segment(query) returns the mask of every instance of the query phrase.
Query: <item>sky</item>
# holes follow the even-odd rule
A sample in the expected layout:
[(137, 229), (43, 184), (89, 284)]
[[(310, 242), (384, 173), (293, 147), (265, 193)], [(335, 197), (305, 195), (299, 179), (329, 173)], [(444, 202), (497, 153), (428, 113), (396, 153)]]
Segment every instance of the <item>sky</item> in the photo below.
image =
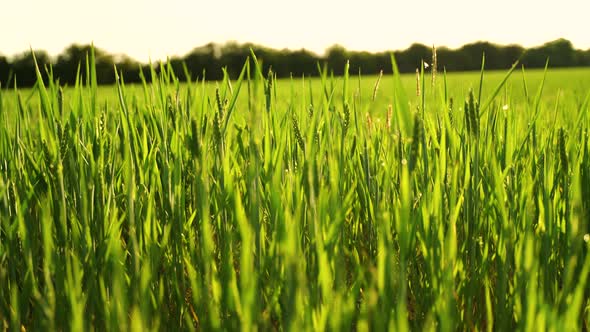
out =
[(381, 51), (405, 49), (414, 42), (454, 48), (474, 41), (488, 41), (500, 44), (519, 44), (527, 47), (536, 46), (558, 38), (567, 38), (577, 48), (590, 50), (590, 25), (588, 19), (590, 0), (498, 0), (494, 1), (464, 0), (425, 1), (345, 0), (221, 0), (199, 1), (177, 0), (158, 1), (150, 0), (108, 0), (98, 1), (76, 0), (0, 0), (0, 54), (11, 56), (23, 52), (31, 47), (48, 51), (50, 55), (56, 55), (73, 43), (87, 44), (93, 42), (96, 46), (114, 54), (126, 54), (141, 61), (164, 59), (168, 56), (184, 55), (195, 47), (211, 42), (251, 42), (274, 48), (305, 49), (321, 54), (331, 45), (339, 44), (351, 50)]

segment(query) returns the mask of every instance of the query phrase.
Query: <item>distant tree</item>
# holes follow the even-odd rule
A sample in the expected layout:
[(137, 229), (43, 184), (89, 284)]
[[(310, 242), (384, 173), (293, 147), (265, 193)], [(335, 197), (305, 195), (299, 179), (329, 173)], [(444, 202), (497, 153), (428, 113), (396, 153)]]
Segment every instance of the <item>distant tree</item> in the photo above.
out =
[(319, 58), (311, 52), (304, 49), (302, 49), (292, 53), (292, 59), (290, 67), (292, 72), (298, 76), (306, 75), (307, 76), (312, 76), (317, 75), (317, 63), (319, 62)]
[(571, 42), (564, 39), (560, 39), (546, 43), (539, 47), (530, 49), (526, 51), (523, 57), (523, 63), (529, 67), (543, 67), (548, 59), (550, 66), (555, 67), (573, 66), (577, 64), (576, 57), (576, 52)]
[(219, 46), (213, 43), (210, 43), (203, 46), (195, 48), (185, 56), (178, 60), (184, 61), (190, 74), (192, 75), (193, 79), (198, 78), (203, 78), (203, 72), (209, 79), (209, 74), (213, 75), (220, 69), (216, 66), (220, 52)]
[[(37, 80), (36, 76), (34, 59), (32, 51), (27, 51), (15, 57), (12, 63), (14, 75), (18, 86), (25, 87), (34, 85)], [(40, 72), (45, 80), (47, 80), (47, 71), (48, 67), (51, 63), (49, 55), (45, 51), (39, 50), (35, 50), (34, 53)]]
[[(405, 50), (374, 53), (349, 51), (339, 44), (329, 47), (323, 57), (303, 49), (294, 51), (287, 49), (277, 50), (249, 43), (243, 44), (231, 42), (221, 45), (211, 43), (195, 48), (184, 56), (170, 58), (169, 63), (179, 80), (184, 81), (188, 78), (186, 72), (193, 79), (220, 80), (223, 76), (222, 68), (226, 68), (232, 80), (237, 78), (252, 49), (255, 53), (265, 76), (272, 67), (273, 73), (279, 77), (295, 77), (317, 75), (317, 63), (326, 63), (335, 75), (342, 75), (346, 61), (350, 61), (350, 73), (377, 74), (381, 69), (386, 73), (391, 73), (390, 54), (394, 54), (399, 68), (402, 73), (414, 72), (422, 59), (430, 64), (432, 47), (415, 43)], [(576, 50), (568, 40), (559, 39), (535, 48), (526, 49), (517, 45), (501, 46), (486, 42), (478, 42), (465, 45), (458, 49), (450, 49), (442, 46), (437, 49), (439, 69), (445, 68), (450, 71), (480, 70), (482, 55), (485, 54), (486, 69), (507, 69), (519, 58), (525, 66), (532, 68), (542, 68), (549, 57), (551, 67), (578, 66), (590, 66), (590, 50)], [(47, 80), (46, 68), (53, 67), (53, 77), (63, 85), (73, 85), (76, 81), (77, 68), (80, 68), (80, 78), (83, 83), (87, 81), (86, 60), (93, 48), (89, 45), (73, 44), (64, 50), (53, 63), (45, 51), (35, 51), (42, 75)], [(141, 82), (141, 72), (148, 83), (152, 79), (150, 65), (140, 63), (124, 55), (112, 55), (99, 48), (94, 48), (97, 82), (101, 84), (112, 84), (115, 80), (114, 66), (123, 73), (124, 81), (130, 83)], [(36, 80), (35, 67), (30, 50), (10, 59), (0, 55), (0, 83), (8, 85), (7, 81), (14, 77), (18, 85), (22, 87), (35, 85)], [(152, 64), (157, 75), (160, 70), (160, 63)]]
[(64, 50), (57, 58), (54, 68), (55, 74), (63, 84), (68, 84), (73, 85), (76, 80), (76, 74), (80, 65), (80, 72), (82, 80), (84, 81), (86, 77), (85, 66), (87, 57), (91, 51), (91, 47), (88, 45), (81, 45), (73, 44)]
[[(124, 78), (126, 83), (141, 83), (140, 69), (141, 71), (141, 64), (133, 59), (125, 55), (121, 55), (116, 59), (115, 63), (118, 71), (124, 73)], [(182, 71), (174, 71), (178, 73), (182, 73)]]
[(267, 71), (271, 68), (276, 75), (282, 77), (288, 77), (292, 75), (295, 77), (300, 77), (304, 75), (308, 77), (317, 74), (317, 70), (316, 65), (319, 59), (312, 53), (304, 49), (293, 51), (285, 49), (278, 51), (274, 51), (266, 49), (263, 53), (262, 58), (265, 64), (265, 70)]
[(522, 46), (516, 45), (509, 45), (504, 47), (500, 47), (500, 51), (502, 55), (502, 59), (503, 67), (506, 68), (509, 66), (513, 64), (524, 54), (525, 50)]
[(497, 64), (498, 53), (495, 46), (489, 43), (485, 42), (478, 42), (465, 45), (456, 51), (461, 55), (461, 66), (460, 70), (477, 70), (481, 69), (482, 59), (485, 54), (485, 60), (486, 68), (492, 69), (496, 69), (502, 67)]
[[(114, 70), (115, 66), (115, 57), (103, 50), (95, 47), (94, 52), (97, 80), (98, 84), (111, 84), (115, 83), (115, 74)], [(127, 80), (127, 74), (125, 74), (125, 82), (131, 82), (131, 80)], [(120, 58), (127, 58), (124, 56), (120, 56)]]
[[(243, 66), (245, 61), (250, 54), (250, 50), (248, 45), (240, 45), (235, 42), (230, 42), (223, 45), (220, 50), (220, 54), (219, 59), (221, 67), (225, 67), (232, 78), (237, 78)], [(213, 70), (210, 74), (218, 78), (222, 78), (221, 68), (217, 66), (217, 70)]]
[(437, 48), (437, 55), (439, 71), (445, 69), (448, 71), (464, 71), (468, 66), (472, 65), (472, 61), (468, 57), (467, 55), (463, 53), (458, 50), (452, 50), (445, 47)]
[(411, 72), (415, 71), (415, 69), (420, 67), (422, 59), (423, 61), (430, 62), (432, 52), (432, 48), (418, 43), (413, 43), (408, 49), (401, 51), (395, 52), (396, 61), (400, 71), (405, 72)]
[(349, 52), (350, 68), (351, 73), (358, 73), (360, 69), (361, 73), (372, 73), (379, 72), (380, 68), (382, 70), (380, 61), (376, 61), (377, 56), (368, 52)]
[(5, 87), (10, 83), (8, 82), (11, 70), (12, 70), (12, 66), (9, 62), (7, 57), (0, 55), (0, 85), (1, 83), (2, 87)]
[(585, 51), (580, 51), (579, 54), (578, 65), (583, 66), (590, 66), (590, 49)]
[[(115, 65), (114, 57), (103, 50), (89, 45), (83, 45), (73, 44), (64, 50), (57, 58), (54, 68), (54, 76), (59, 79), (61, 84), (68, 84), (73, 85), (76, 80), (76, 74), (80, 67), (80, 78), (83, 84), (87, 80), (86, 71), (86, 60), (93, 50), (94, 54), (97, 82), (99, 84), (111, 84), (115, 82), (114, 64)], [(127, 56), (121, 56), (120, 59), (121, 64), (126, 65), (126, 70), (130, 63), (136, 63)], [(137, 77), (132, 81), (137, 81)], [(117, 66), (121, 69), (122, 66)]]
[(342, 75), (344, 71), (344, 67), (349, 57), (349, 55), (346, 49), (340, 45), (333, 45), (327, 49), (325, 59), (330, 67), (333, 71), (335, 75)]

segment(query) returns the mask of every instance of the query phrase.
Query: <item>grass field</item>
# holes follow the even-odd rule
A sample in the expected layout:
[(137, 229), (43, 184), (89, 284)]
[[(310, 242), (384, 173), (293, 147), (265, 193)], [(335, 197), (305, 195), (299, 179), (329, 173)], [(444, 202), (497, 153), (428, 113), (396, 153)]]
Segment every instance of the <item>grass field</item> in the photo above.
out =
[(151, 85), (96, 87), (91, 56), (86, 71), (88, 79), (62, 90), (52, 82), (27, 90), (1, 89), (0, 100), (0, 327), (16, 330), (320, 330), (577, 330), (590, 328), (589, 244), (590, 238), (590, 150), (588, 145), (590, 84), (590, 68), (560, 70), (468, 73), (430, 74), (394, 76), (366, 77), (355, 74), (333, 78), (325, 73), (309, 79), (276, 80), (260, 70), (254, 57), (248, 61), (239, 80), (181, 85), (165, 67)]

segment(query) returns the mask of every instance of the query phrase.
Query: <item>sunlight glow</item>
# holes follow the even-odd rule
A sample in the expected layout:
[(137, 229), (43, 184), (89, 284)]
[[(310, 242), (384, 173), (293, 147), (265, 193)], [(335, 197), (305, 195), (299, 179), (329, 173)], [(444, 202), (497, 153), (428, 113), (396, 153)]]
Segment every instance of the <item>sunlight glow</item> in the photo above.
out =
[(417, 1), (367, 0), (363, 1), (333, 0), (322, 1), (242, 0), (195, 1), (181, 0), (158, 1), (150, 0), (108, 0), (97, 2), (82, 0), (20, 0), (6, 2), (1, 5), (0, 18), (3, 28), (0, 34), (0, 54), (13, 55), (27, 50), (30, 44), (34, 49), (44, 49), (54, 56), (74, 42), (86, 44), (92, 42), (111, 53), (123, 53), (141, 61), (163, 59), (167, 56), (184, 55), (195, 47), (211, 42), (223, 43), (227, 41), (250, 42), (275, 48), (306, 49), (322, 54), (327, 47), (337, 43), (351, 50), (379, 51), (404, 49), (415, 42), (431, 45), (458, 47), (466, 43), (483, 40), (501, 44), (517, 43), (526, 47), (535, 46), (559, 38), (569, 39), (577, 49), (590, 49), (590, 38), (586, 16), (590, 9), (590, 0), (562, 0), (558, 2), (545, 0), (501, 0), (492, 2), (475, 0)]

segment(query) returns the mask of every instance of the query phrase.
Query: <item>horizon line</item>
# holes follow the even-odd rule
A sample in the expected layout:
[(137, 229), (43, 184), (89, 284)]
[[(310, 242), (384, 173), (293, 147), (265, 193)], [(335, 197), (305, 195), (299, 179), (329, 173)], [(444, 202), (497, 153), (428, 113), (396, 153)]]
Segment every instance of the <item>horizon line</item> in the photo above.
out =
[(324, 49), (322, 54), (305, 47), (273, 47), (262, 44), (249, 41), (243, 42), (236, 40), (226, 40), (222, 42), (212, 41), (195, 46), (188, 51), (182, 54), (178, 53), (154, 60), (150, 55), (145, 62), (125, 53), (117, 52), (110, 52), (108, 49), (95, 45), (93, 40), (87, 43), (81, 42), (73, 42), (64, 47), (58, 54), (52, 54), (44, 49), (36, 49), (29, 45), (29, 49), (8, 55), (4, 54), (0, 49), (0, 57), (5, 57), (11, 60), (30, 53), (31, 51), (36, 52), (45, 52), (53, 61), (70, 47), (75, 46), (84, 47), (91, 46), (96, 50), (100, 50), (111, 56), (124, 58), (143, 64), (148, 64), (151, 62), (159, 62), (166, 61), (187, 56), (197, 49), (211, 45), (219, 47), (223, 47), (229, 45), (248, 46), (251, 48), (258, 48), (277, 51), (288, 51), (292, 52), (301, 51), (305, 51), (319, 57), (325, 57), (330, 49), (338, 47), (343, 49), (348, 52), (376, 54), (385, 53), (402, 52), (409, 49), (414, 46), (434, 47), (438, 50), (444, 50), (457, 51), (467, 46), (481, 44), (489, 44), (496, 47), (519, 47), (528, 50), (542, 47), (549, 44), (559, 41), (566, 41), (570, 43), (574, 50), (586, 52), (590, 49), (577, 48), (571, 40), (563, 37), (559, 37), (533, 46), (528, 47), (518, 43), (498, 43), (481, 39), (465, 43), (457, 47), (451, 47), (444, 45), (428, 44), (420, 42), (413, 42), (404, 48), (394, 49), (385, 49), (376, 51), (349, 49), (340, 43), (334, 43)]

